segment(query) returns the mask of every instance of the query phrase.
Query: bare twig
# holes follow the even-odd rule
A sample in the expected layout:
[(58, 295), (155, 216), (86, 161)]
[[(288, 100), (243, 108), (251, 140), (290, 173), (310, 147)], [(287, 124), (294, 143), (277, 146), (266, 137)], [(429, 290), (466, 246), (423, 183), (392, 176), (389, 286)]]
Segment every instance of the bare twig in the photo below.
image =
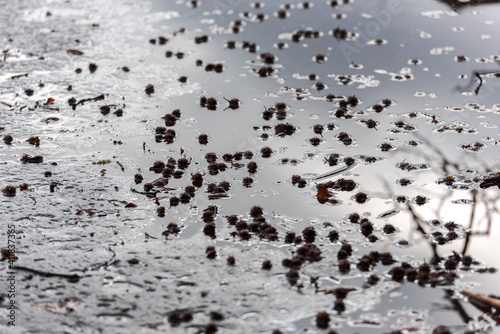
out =
[(25, 73), (23, 74), (15, 75), (10, 77), (10, 79), (16, 79), (22, 77), (26, 77), (30, 74), (29, 73)]
[(81, 104), (82, 105), (87, 102), (92, 102), (97, 101), (104, 100), (104, 94), (102, 94), (98, 96), (93, 98), (82, 99), (76, 103), (72, 105), (73, 110), (75, 110), (77, 106)]
[(498, 309), (496, 310), (500, 310), (500, 299), (480, 294), (467, 290), (461, 290), (460, 292), (465, 296), (467, 296), (470, 302), (474, 304), (478, 304), (484, 307), (485, 308), (490, 308), (492, 307)]
[(19, 270), (28, 272), (42, 276), (47, 277), (58, 277), (67, 278), (69, 281), (74, 282), (78, 281), (81, 277), (79, 275), (75, 274), (64, 274), (52, 272), (48, 272), (30, 268), (22, 266), (14, 266), (13, 269), (15, 270)]

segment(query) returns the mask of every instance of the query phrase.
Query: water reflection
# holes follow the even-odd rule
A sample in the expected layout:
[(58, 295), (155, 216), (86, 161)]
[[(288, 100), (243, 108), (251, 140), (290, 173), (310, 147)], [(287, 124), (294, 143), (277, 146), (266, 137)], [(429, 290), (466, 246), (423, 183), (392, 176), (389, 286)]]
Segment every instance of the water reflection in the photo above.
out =
[[(216, 91), (207, 95), (223, 94), (241, 99), (241, 119), (258, 130), (248, 132), (239, 122), (231, 125), (241, 133), (231, 132), (240, 146), (258, 153), (264, 146), (272, 149), (271, 162), (257, 156), (259, 171), (254, 178), (257, 182), (247, 189), (231, 189), (232, 197), (220, 203), (221, 215), (240, 215), (245, 224), (253, 223), (247, 215), (249, 203), (259, 205), (274, 214), (272, 224), (298, 234), (312, 222), (330, 221), (339, 228), (340, 238), (362, 249), (389, 250), (399, 259), (411, 260), (413, 265), (432, 264), (436, 270), (435, 285), (448, 288), (456, 278), (444, 265), (452, 266), (454, 250), (461, 259), (482, 254), (469, 252), (475, 240), (491, 233), (492, 221), (499, 215), (495, 203), (497, 196), (491, 191), (479, 191), (478, 185), (496, 165), (491, 158), (494, 154), (487, 148), (475, 157), (456, 148), (474, 141), (462, 137), (479, 135), (495, 137), (494, 130), (479, 129), (475, 115), (457, 98), (462, 91), (475, 93), (483, 104), (493, 101), (492, 97), (482, 95), (482, 76), (494, 75), (482, 69), (473, 69), (465, 59), (473, 59), (471, 54), (460, 58), (460, 50), (469, 50), (467, 39), (439, 32), (450, 24), (439, 22), (434, 26), (420, 17), (423, 10), (436, 8), (429, 3), (409, 4), (404, 18), (395, 16), (390, 24), (361, 46), (360, 39), (343, 41), (359, 48), (352, 61), (347, 61), (338, 48), (342, 39), (333, 39), (326, 32), (310, 39), (304, 37), (309, 31), (312, 36), (317, 29), (327, 32), (331, 30), (327, 23), (299, 30), (294, 19), (298, 8), (290, 8), (277, 31), (273, 31), (272, 14), (264, 23), (273, 33), (261, 38), (254, 38), (264, 32), (263, 27), (246, 21), (234, 39), (244, 41), (251, 40), (263, 55), (273, 49), (274, 71), (263, 69), (262, 75), (256, 74), (263, 66), (245, 49), (232, 48), (227, 63), (228, 72), (234, 76), (225, 82), (216, 76), (206, 90)], [(273, 116), (263, 118), (268, 128), (262, 125), (262, 105), (269, 107), (282, 100), (289, 101), (286, 121), (298, 128), (289, 136), (272, 136), (272, 129), (276, 125)], [(354, 212), (367, 219), (374, 216), (397, 225), (397, 236), (383, 235), (379, 226), (365, 238), (358, 235), (361, 226), (346, 221), (346, 216)], [(354, 2), (338, 9), (348, 14), (341, 21), (342, 28), (354, 32), (358, 20), (353, 14), (358, 10), (369, 23), (374, 9), (370, 6)], [(363, 202), (351, 193), (317, 188), (316, 181), (325, 183), (328, 179), (352, 178), (366, 198)], [(463, 69), (472, 73), (469, 84), (457, 90), (450, 91)], [(216, 127), (219, 118), (196, 114), (198, 124), (206, 128)], [(414, 35), (400, 29), (413, 19), (416, 23), (409, 29), (430, 30), (418, 35), (418, 43), (408, 42)], [(475, 318), (459, 307), (461, 302), (450, 299), (460, 319), (465, 323)], [(219, 154), (236, 149), (228, 143), (219, 142), (210, 147)], [(321, 14), (318, 5), (303, 13), (305, 22)], [(351, 108), (343, 104), (355, 92), (362, 104)], [(216, 48), (220, 43), (211, 48), (212, 56), (224, 59), (228, 54)], [(359, 272), (342, 274), (338, 282), (357, 279)], [(334, 166), (322, 163), (324, 158), (328, 163), (333, 153), (344, 165)], [(233, 21), (230, 14), (220, 17), (217, 26), (226, 26)], [(320, 138), (315, 130), (335, 122), (331, 130), (322, 132)], [(217, 237), (231, 239), (231, 232), (222, 228)], [(394, 279), (395, 273), (378, 268), (377, 272)], [(243, 173), (232, 170), (229, 178), (241, 179)], [(229, 38), (215, 35), (213, 40), (226, 44)], [(355, 307), (347, 311), (354, 317), (362, 313)], [(253, 102), (243, 97), (241, 92), (252, 92)], [(287, 41), (287, 48), (273, 48), (283, 40)], [(478, 272), (486, 268), (481, 264), (470, 264)], [(288, 216), (293, 223), (279, 221), (279, 216)], [(394, 105), (384, 106), (378, 101), (395, 101)], [(426, 305), (427, 301), (417, 297), (417, 305)], [(301, 164), (279, 163), (299, 159)], [(269, 14), (275, 12), (274, 4), (269, 4)], [(303, 271), (292, 274), (295, 280)], [(207, 53), (195, 51), (201, 58)], [(396, 204), (392, 198), (405, 200)], [(318, 278), (328, 274), (318, 271)], [(453, 65), (466, 65), (461, 68), (449, 67)], [(449, 224), (455, 219), (460, 226)], [(465, 30), (457, 28), (453, 32), (460, 33)], [(353, 62), (361, 65), (346, 67)], [(465, 274), (474, 275), (466, 269)]]
[[(368, 332), (412, 327), (411, 320), (403, 323), (390, 310), (407, 308), (418, 332), (445, 322), (459, 327), (480, 317), (455, 297), (463, 285), (473, 291), (481, 280), (484, 289), (494, 290), (495, 242), (495, 224), (499, 216), (497, 188), (488, 186), (499, 169), (495, 145), (499, 142), (496, 115), (495, 73), (470, 59), (485, 59), (497, 53), (498, 33), (493, 21), (499, 10), (468, 15), (432, 14), (446, 5), (430, 1), (406, 2), (391, 12), (390, 1), (282, 4), (268, 2), (262, 9), (245, 2), (155, 1), (152, 13), (126, 20), (128, 34), (104, 33), (94, 41), (104, 49), (113, 45), (100, 64), (79, 81), (73, 67), (62, 73), (83, 88), (66, 104), (68, 89), (50, 91), (62, 107), (53, 110), (45, 96), (32, 105), (58, 114), (57, 119), (81, 120), (71, 112), (87, 116), (71, 141), (62, 139), (65, 128), (44, 129), (40, 149), (53, 138), (65, 151), (50, 148), (43, 153), (54, 158), (78, 155), (70, 164), (105, 161), (96, 175), (128, 179), (112, 190), (91, 195), (75, 209), (77, 219), (89, 219), (105, 199), (112, 207), (102, 215), (114, 220), (157, 219), (146, 231), (158, 240), (145, 239), (161, 252), (170, 253), (194, 239), (197, 243), (161, 268), (140, 267), (143, 261), (121, 261), (136, 266), (105, 269), (153, 283), (152, 294), (169, 271), (200, 279), (188, 287), (161, 286), (183, 294), (183, 309), (202, 310), (208, 305), (225, 308), (228, 328), (251, 318), (260, 331), (282, 326), (293, 332), (314, 325), (318, 314), (330, 314), (338, 327), (361, 327)], [(453, 313), (453, 317), (438, 317), (423, 325), (421, 313), (438, 298), (438, 306)], [(69, 212), (65, 206), (53, 204), (54, 210), (64, 222)], [(493, 2), (443, 2), (456, 8)], [(352, 285), (356, 288), (333, 301), (328, 297)], [(181, 307), (171, 299), (157, 301), (169, 310)], [(18, 163), (26, 146), (6, 158)], [(22, 129), (16, 138), (31, 138), (33, 129)], [(32, 80), (25, 74), (1, 85), (12, 90), (12, 80)], [(265, 270), (273, 270), (262, 274), (260, 257), (269, 257)], [(40, 87), (49, 77), (22, 84)], [(21, 99), (15, 88), (5, 99)], [(52, 122), (44, 115), (42, 124), (57, 126), (62, 122)], [(66, 185), (84, 177), (62, 177)], [(216, 281), (221, 291), (214, 297), (201, 288), (216, 291)], [(117, 195), (135, 198), (122, 203), (115, 199)], [(14, 103), (2, 98), (2, 105), (13, 109)], [(164, 322), (164, 314), (154, 314), (156, 323)], [(120, 53), (126, 43), (134, 44), (124, 55)], [(15, 67), (6, 55), (2, 65)], [(119, 114), (111, 113), (110, 107), (122, 108)], [(196, 325), (188, 324), (179, 330), (189, 330)], [(155, 254), (155, 262), (165, 255)]]
[(500, 2), (500, 1), (496, 0), (469, 0), (465, 1), (459, 0), (437, 0), (438, 2), (443, 3), (449, 6), (453, 9), (461, 9), (470, 6), (474, 6), (472, 7), (478, 6), (495, 4), (499, 4)]
[(493, 80), (488, 80), (488, 87), (482, 89), (487, 91), (485, 94), (491, 93), (500, 86), (498, 82), (500, 75), (500, 71), (487, 71), (481, 70), (479, 71), (473, 71), (470, 76), (469, 83), (465, 86), (457, 86), (457, 91), (463, 94), (469, 94), (473, 91), (475, 95), (479, 95), (481, 89), (485, 83), (483, 77), (488, 78)]

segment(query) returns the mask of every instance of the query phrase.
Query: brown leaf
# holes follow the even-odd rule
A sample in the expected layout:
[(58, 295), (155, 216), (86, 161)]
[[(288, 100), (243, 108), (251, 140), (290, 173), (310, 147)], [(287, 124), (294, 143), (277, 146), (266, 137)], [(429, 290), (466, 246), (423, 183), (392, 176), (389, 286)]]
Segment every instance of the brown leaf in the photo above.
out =
[(329, 191), (328, 191), (326, 187), (320, 187), (318, 190), (317, 195), (317, 199), (320, 204), (325, 204), (332, 195), (333, 197), (333, 194)]
[(29, 142), (30, 145), (36, 145), (34, 146), (39, 147), (40, 143), (39, 137), (37, 136), (33, 136), (29, 138), (25, 141)]
[(81, 210), (81, 209), (76, 212), (76, 215), (83, 216), (83, 215), (87, 216), (91, 216), (95, 214), (95, 212), (91, 210)]
[(84, 54), (84, 52), (74, 49), (69, 49), (65, 51), (67, 52), (67, 53), (71, 55), (75, 55), (80, 56)]
[(42, 119), (41, 122), (45, 122), (46, 124), (58, 122), (60, 119), (56, 117), (49, 117)]
[(74, 308), (80, 304), (80, 302), (75, 298), (70, 297), (68, 298), (63, 298), (56, 302), (41, 302), (32, 304), (32, 306), (41, 310), (47, 311), (53, 313), (64, 313), (73, 311)]

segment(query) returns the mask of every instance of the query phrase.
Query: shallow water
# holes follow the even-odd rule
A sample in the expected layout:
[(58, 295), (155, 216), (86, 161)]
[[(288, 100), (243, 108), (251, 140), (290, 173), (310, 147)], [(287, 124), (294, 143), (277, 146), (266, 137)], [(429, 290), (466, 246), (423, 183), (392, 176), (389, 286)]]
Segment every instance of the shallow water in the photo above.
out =
[[(1, 135), (12, 135), (13, 143), (1, 145), (3, 186), (17, 186), (16, 197), (2, 196), (1, 220), (16, 224), (18, 266), (44, 271), (80, 275), (78, 283), (67, 283), (64, 277), (45, 277), (19, 269), (17, 276), (30, 281), (18, 296), (18, 332), (109, 332), (165, 330), (182, 333), (208, 332), (209, 321), (217, 324), (219, 332), (304, 333), (328, 332), (316, 327), (316, 314), (325, 311), (331, 316), (329, 326), (340, 333), (429, 332), (438, 325), (448, 326), (453, 332), (494, 331), (496, 316), (472, 306), (460, 292), (465, 289), (495, 295), (500, 263), (495, 253), (498, 231), (498, 187), (479, 187), (499, 170), (498, 149), (498, 28), (499, 5), (494, 2), (379, 1), (369, 4), (357, 1), (331, 6), (329, 1), (289, 4), (262, 2), (262, 8), (239, 0), (208, 2), (175, 1), (96, 2), (31, 1), (24, 4), (6, 2), (2, 19), (4, 32), (0, 80)], [(469, 268), (459, 263), (455, 280), (432, 285), (395, 279), (389, 269), (405, 263), (415, 268), (429, 262), (438, 274), (453, 251), (476, 260)], [(309, 225), (315, 229), (322, 260), (302, 262), (297, 283), (291, 285), (281, 261), (292, 258), (303, 244), (284, 243), (286, 233), (293, 230), (297, 236)], [(264, 219), (277, 230), (278, 240), (262, 238), (252, 231), (249, 241), (241, 240), (225, 217), (235, 215), (251, 224), (249, 209), (261, 205)], [(144, 184), (163, 176), (150, 170), (156, 160), (166, 163), (169, 157), (191, 159), (181, 178), (170, 177), (165, 188), (144, 189)], [(204, 156), (213, 151), (221, 164), (224, 153), (252, 152), (254, 157), (226, 162), (227, 169), (211, 176)], [(351, 191), (330, 190), (332, 201), (321, 204), (316, 185), (342, 178), (355, 181), (357, 187)], [(156, 128), (165, 126), (164, 116), (178, 108), (182, 114), (171, 128), (176, 132), (174, 143), (155, 142)], [(170, 197), (180, 197), (195, 172), (203, 173), (204, 184), (188, 203), (170, 207)], [(356, 266), (371, 251), (392, 253), (396, 262), (390, 265), (374, 264), (365, 272)], [(337, 253), (344, 242), (353, 247), (350, 272), (339, 272)], [(215, 237), (204, 235), (203, 209), (216, 204)], [(344, 311), (334, 310), (335, 296), (324, 293), (336, 287), (354, 288), (343, 301)], [(286, 119), (263, 119), (263, 112), (281, 102), (286, 104)], [(221, 199), (211, 199), (207, 184), (229, 181), (230, 187)], [(363, 236), (360, 224), (348, 221), (353, 212), (370, 221), (375, 229)], [(168, 315), (187, 308), (194, 318), (176, 325)], [(273, 127), (286, 122), (296, 127), (293, 135), (278, 136)], [(346, 107), (347, 117), (337, 117), (341, 102), (355, 95), (360, 102)], [(22, 154), (44, 156), (42, 164), (21, 164)], [(200, 107), (200, 97), (217, 99), (216, 111)], [(161, 235), (171, 221), (181, 226), (179, 235)], [(103, 94), (105, 98), (70, 106), (67, 99), (93, 99)], [(268, 77), (259, 77), (257, 70), (268, 65), (274, 70)], [(332, 36), (335, 28), (347, 29), (347, 40)], [(337, 138), (344, 131), (354, 140), (347, 146)], [(206, 259), (205, 248), (215, 246), (217, 258)], [(222, 65), (222, 73), (204, 70), (209, 63)], [(275, 63), (265, 64), (259, 55), (271, 52)], [(293, 174), (307, 181), (303, 188), (292, 184)], [(259, 166), (255, 175), (248, 174), (247, 165), (252, 160)], [(273, 262), (271, 271), (260, 270), (264, 258)], [(355, 201), (356, 192), (369, 195), (365, 204)], [(39, 136), (39, 148), (24, 141), (31, 136)], [(70, 309), (57, 302), (67, 297), (76, 305)], [(339, 154), (337, 166), (325, 162), (331, 154)], [(381, 229), (391, 223), (397, 231), (387, 236)], [(331, 242), (327, 235), (333, 230), (339, 231), (339, 241)], [(224, 320), (210, 319), (210, 311), (222, 312)], [(381, 278), (373, 287), (366, 283), (371, 274)], [(260, 154), (263, 146), (274, 151), (268, 159)], [(210, 138), (206, 146), (197, 141), (203, 132)], [(157, 216), (157, 206), (166, 206), (165, 217)], [(243, 185), (244, 176), (254, 179), (251, 188)], [(350, 169), (342, 160), (349, 156), (355, 160)], [(225, 264), (230, 254), (236, 258), (236, 266)], [(449, 236), (455, 231), (456, 239), (439, 238), (436, 232)], [(133, 181), (137, 172), (145, 178), (139, 185)], [(314, 133), (314, 125), (324, 125), (322, 134)], [(154, 85), (154, 94), (144, 92), (148, 84)], [(234, 111), (227, 100), (239, 99)], [(319, 176), (338, 170), (342, 171), (324, 179)], [(285, 20), (277, 17), (280, 10), (287, 11)], [(411, 180), (411, 185), (401, 186), (401, 179)], [(90, 62), (98, 65), (94, 73), (89, 70)], [(23, 183), (28, 184), (28, 191), (20, 191)], [(308, 140), (319, 138), (317, 147)], [(169, 39), (162, 46), (159, 37)], [(57, 324), (49, 329), (47, 320)], [(226, 46), (234, 40), (235, 49)]]

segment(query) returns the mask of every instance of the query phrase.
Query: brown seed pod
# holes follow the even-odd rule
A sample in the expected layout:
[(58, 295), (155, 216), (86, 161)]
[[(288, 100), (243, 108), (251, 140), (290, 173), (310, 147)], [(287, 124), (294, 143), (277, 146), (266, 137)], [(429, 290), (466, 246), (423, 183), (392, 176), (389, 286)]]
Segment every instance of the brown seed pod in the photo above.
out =
[(206, 108), (209, 110), (216, 110), (217, 106), (217, 100), (215, 98), (211, 97), (207, 99), (206, 100)]
[(338, 264), (339, 271), (342, 273), (346, 273), (350, 271), (350, 264), (349, 260), (345, 259), (341, 259)]
[(353, 198), (356, 202), (361, 204), (365, 203), (369, 200), (369, 196), (365, 193), (361, 192), (357, 192), (353, 197)]
[(339, 232), (335, 230), (331, 230), (333, 231), (330, 231), (328, 235), (328, 239), (332, 242), (337, 242), (339, 238)]
[(325, 56), (321, 54), (317, 54), (314, 58), (317, 63), (321, 63), (325, 62), (326, 58)]
[(286, 273), (286, 277), (290, 285), (294, 286), (298, 283), (299, 275), (298, 270), (294, 268), (292, 268)]
[(325, 329), (329, 327), (330, 320), (330, 316), (326, 312), (322, 311), (324, 312), (319, 312), (316, 316), (316, 324), (318, 328)]
[(12, 135), (8, 134), (9, 135), (4, 135), (3, 140), (6, 145), (11, 145), (13, 141), (13, 139)]
[(284, 10), (280, 10), (276, 12), (276, 16), (281, 19), (283, 19), (287, 18), (288, 14), (289, 13)]
[(208, 246), (205, 251), (207, 258), (212, 259), (214, 259), (217, 255), (217, 251), (216, 253), (215, 247), (211, 246)]
[(240, 104), (240, 103), (239, 99), (233, 98), (235, 99), (228, 100), (227, 98), (223, 98), (229, 103), (229, 106), (225, 109), (229, 109), (227, 108), (234, 110), (239, 108)]
[(281, 123), (276, 125), (275, 124), (274, 130), (275, 128), (275, 134), (280, 137), (284, 137), (288, 135), (288, 136), (293, 134), (296, 130), (295, 126), (289, 123)]
[(268, 64), (273, 64), (275, 62), (275, 58), (276, 58), (273, 54), (269, 53), (262, 53), (260, 56), (261, 60), (265, 63)]
[(352, 144), (353, 142), (353, 140), (348, 133), (344, 132), (340, 132), (337, 136), (338, 140), (342, 142), (344, 145), (348, 146)]
[(6, 186), (6, 187), (2, 189), (2, 192), (4, 196), (9, 197), (14, 197), (16, 194), (16, 187), (9, 185)]
[(202, 145), (207, 145), (209, 140), (209, 138), (207, 134), (200, 134), (198, 137), (199, 144)]
[(153, 85), (152, 84), (148, 84), (145, 89), (146, 94), (150, 95), (154, 93), (155, 91), (155, 89)]
[(161, 118), (165, 120), (165, 125), (169, 127), (175, 125), (178, 118), (176, 117), (172, 114), (167, 114)]
[(271, 270), (272, 268), (272, 264), (270, 260), (267, 259), (263, 261), (261, 269), (262, 268), (264, 270)]
[(193, 186), (198, 187), (198, 188), (202, 187), (203, 183), (203, 177), (201, 173), (194, 173), (191, 178)]
[(322, 142), (321, 138), (315, 137), (308, 139), (308, 141), (311, 145), (316, 146), (318, 146)]
[(94, 73), (97, 69), (98, 66), (96, 64), (92, 63), (90, 63), (88, 68), (89, 68), (90, 73)]
[(268, 158), (272, 155), (273, 151), (270, 147), (263, 147), (261, 150), (262, 157), (264, 158)]
[(257, 172), (258, 164), (252, 161), (248, 163), (247, 168), (249, 174), (255, 174)]
[(159, 206), (157, 209), (157, 213), (158, 217), (163, 217), (165, 216), (165, 212), (166, 210), (164, 206)]
[(271, 75), (274, 71), (273, 67), (269, 66), (266, 66), (262, 67), (257, 70), (257, 74), (261, 77), (266, 77)]
[(253, 206), (250, 210), (249, 215), (254, 218), (259, 217), (263, 215), (263, 211), (262, 207), (258, 206)]

